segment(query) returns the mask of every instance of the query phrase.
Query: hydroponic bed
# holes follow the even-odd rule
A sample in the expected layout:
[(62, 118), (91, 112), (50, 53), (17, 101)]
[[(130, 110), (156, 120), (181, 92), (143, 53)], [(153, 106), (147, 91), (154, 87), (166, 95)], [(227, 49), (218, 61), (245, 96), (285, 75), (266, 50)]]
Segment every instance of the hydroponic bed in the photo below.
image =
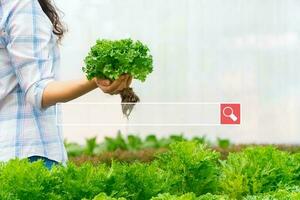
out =
[[(245, 144), (234, 144), (227, 139), (217, 138), (216, 141), (210, 141), (204, 136), (187, 139), (183, 134), (173, 134), (165, 138), (158, 138), (152, 134), (142, 138), (136, 135), (131, 134), (126, 136), (119, 132), (115, 138), (105, 137), (105, 140), (100, 143), (96, 142), (97, 137), (86, 139), (85, 145), (80, 145), (76, 143), (70, 143), (65, 140), (65, 144), (68, 154), (71, 161), (78, 165), (88, 162), (96, 165), (100, 163), (105, 163), (110, 164), (112, 160), (131, 163), (136, 161), (145, 162), (150, 162), (154, 160), (157, 155), (168, 151), (170, 144), (182, 141), (193, 141), (200, 144), (204, 144), (208, 147), (220, 153), (220, 157), (222, 160), (226, 159), (229, 153), (238, 152), (248, 147), (263, 146), (267, 146), (269, 145)], [(280, 150), (292, 153), (300, 153), (300, 145), (272, 145)]]
[(0, 199), (84, 199), (107, 200), (111, 199), (154, 200), (196, 200), (201, 199), (210, 200), (243, 199), (248, 200), (289, 199), (293, 200), (300, 199), (300, 154), (281, 151), (272, 146), (258, 147), (248, 147), (238, 152), (230, 153), (225, 160), (221, 160), (220, 153), (213, 150), (206, 145), (196, 141), (178, 141), (170, 144), (167, 151), (156, 156), (154, 160), (148, 163), (134, 162), (130, 164), (125, 162), (113, 161), (109, 164), (102, 164), (94, 165), (86, 163), (79, 166), (69, 163), (67, 167), (55, 167), (50, 171), (43, 167), (42, 163), (30, 164), (26, 161), (15, 160), (0, 166)]

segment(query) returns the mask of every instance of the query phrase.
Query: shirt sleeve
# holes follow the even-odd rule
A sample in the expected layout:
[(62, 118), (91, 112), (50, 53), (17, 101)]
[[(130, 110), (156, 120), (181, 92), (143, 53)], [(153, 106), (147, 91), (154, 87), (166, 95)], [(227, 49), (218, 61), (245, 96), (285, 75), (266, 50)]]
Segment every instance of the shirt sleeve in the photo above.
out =
[(10, 0), (12, 5), (9, 18), (7, 21), (7, 27), (9, 40), (7, 46), (7, 50), (19, 84), (22, 90), (25, 94), (25, 99), (34, 107), (42, 111), (47, 108), (42, 108), (42, 100), (43, 92), (48, 83), (54, 80), (55, 76), (53, 67), (53, 62), (54, 56), (50, 48), (53, 36), (52, 33), (53, 28), (51, 22), (42, 10), (37, 0)]

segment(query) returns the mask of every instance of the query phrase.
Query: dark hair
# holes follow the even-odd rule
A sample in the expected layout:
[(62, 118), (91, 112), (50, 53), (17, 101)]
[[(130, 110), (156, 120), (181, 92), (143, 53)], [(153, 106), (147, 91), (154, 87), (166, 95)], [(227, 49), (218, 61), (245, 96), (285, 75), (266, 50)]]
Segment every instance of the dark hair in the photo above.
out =
[(59, 40), (61, 40), (66, 30), (63, 24), (60, 19), (60, 17), (58, 13), (58, 11), (56, 7), (52, 2), (52, 0), (38, 0), (42, 9), (44, 12), (48, 17), (52, 23), (53, 25), (53, 33), (58, 36)]

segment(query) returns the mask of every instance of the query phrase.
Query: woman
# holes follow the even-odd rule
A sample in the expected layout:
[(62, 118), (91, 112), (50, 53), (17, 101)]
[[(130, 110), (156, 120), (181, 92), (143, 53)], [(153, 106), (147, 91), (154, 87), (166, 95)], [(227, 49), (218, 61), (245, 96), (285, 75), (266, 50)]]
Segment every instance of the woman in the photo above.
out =
[(0, 161), (6, 161), (16, 158), (28, 158), (32, 162), (41, 159), (48, 168), (57, 163), (65, 163), (67, 159), (65, 148), (63, 142), (63, 136), (60, 127), (56, 126), (56, 109), (54, 105), (59, 102), (67, 102), (85, 94), (99, 87), (104, 92), (110, 94), (117, 94), (122, 90), (130, 85), (132, 79), (129, 75), (124, 75), (112, 83), (107, 80), (96, 79), (89, 81), (85, 78), (79, 80), (67, 81), (57, 81), (57, 73), (60, 58), (59, 54), (58, 43), (63, 37), (65, 30), (61, 22), (58, 14), (54, 6), (50, 0), (0, 0)]

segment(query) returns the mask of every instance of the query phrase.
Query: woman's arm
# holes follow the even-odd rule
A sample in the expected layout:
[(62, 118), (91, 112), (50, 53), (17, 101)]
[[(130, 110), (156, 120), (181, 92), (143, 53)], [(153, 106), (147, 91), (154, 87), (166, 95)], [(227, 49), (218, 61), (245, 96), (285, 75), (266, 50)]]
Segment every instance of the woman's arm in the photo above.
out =
[(99, 79), (88, 80), (84, 78), (83, 79), (67, 81), (52, 81), (45, 87), (42, 98), (42, 108), (44, 109), (57, 103), (70, 101), (79, 97), (99, 87), (103, 92), (110, 94), (117, 94), (125, 88), (129, 86), (131, 82), (132, 78), (128, 75), (123, 75), (118, 79), (111, 83), (109, 80)]

